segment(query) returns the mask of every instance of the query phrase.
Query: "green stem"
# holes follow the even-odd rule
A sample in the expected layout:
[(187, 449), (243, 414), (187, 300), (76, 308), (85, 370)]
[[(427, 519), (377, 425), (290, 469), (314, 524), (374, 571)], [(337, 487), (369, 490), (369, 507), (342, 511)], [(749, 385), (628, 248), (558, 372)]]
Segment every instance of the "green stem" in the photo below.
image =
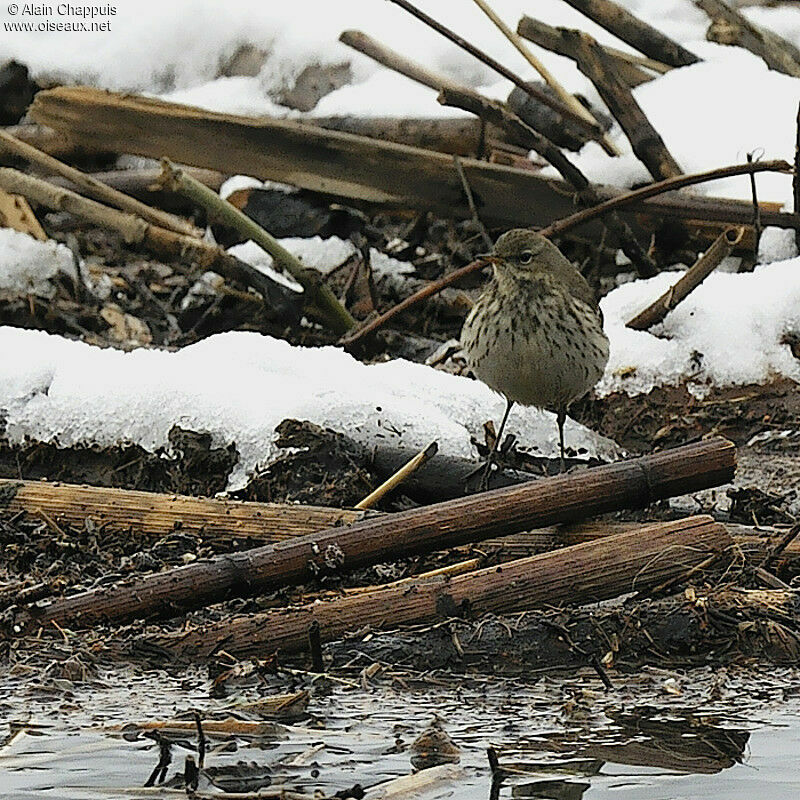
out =
[(180, 169), (167, 159), (162, 159), (162, 171), (161, 181), (164, 186), (181, 194), (203, 208), (218, 221), (237, 230), (240, 234), (256, 243), (272, 256), (277, 267), (289, 273), (304, 289), (307, 308), (314, 311), (331, 330), (340, 336), (356, 326), (356, 321), (342, 305), (328, 286), (323, 283), (319, 274), (314, 270), (307, 268), (272, 236), (254, 221), (220, 196)]

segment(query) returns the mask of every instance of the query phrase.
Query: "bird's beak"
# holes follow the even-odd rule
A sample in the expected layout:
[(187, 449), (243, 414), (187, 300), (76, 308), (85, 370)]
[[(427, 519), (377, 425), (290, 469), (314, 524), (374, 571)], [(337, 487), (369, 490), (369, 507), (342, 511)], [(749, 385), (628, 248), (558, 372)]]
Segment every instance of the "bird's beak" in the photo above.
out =
[(480, 254), (477, 256), (477, 260), (481, 260), (492, 265), (500, 263), (500, 259), (495, 256), (491, 254)]

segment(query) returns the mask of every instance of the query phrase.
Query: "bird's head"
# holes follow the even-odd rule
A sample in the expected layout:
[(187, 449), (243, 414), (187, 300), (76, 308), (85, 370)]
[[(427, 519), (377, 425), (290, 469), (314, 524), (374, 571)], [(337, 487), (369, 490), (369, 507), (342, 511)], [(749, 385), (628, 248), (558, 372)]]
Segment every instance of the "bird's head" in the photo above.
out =
[(526, 229), (513, 229), (498, 237), (491, 254), (485, 259), (493, 264), (496, 273), (527, 274), (556, 271), (566, 260), (556, 246), (543, 236), (534, 231)]

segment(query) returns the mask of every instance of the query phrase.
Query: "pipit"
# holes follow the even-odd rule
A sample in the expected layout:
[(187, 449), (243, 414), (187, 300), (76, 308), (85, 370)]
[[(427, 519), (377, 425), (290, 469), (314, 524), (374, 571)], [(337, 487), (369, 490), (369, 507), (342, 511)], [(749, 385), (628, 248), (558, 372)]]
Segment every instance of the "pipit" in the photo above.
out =
[(479, 379), (506, 398), (506, 410), (486, 467), (484, 481), (488, 480), (493, 456), (514, 403), (546, 409), (556, 413), (559, 433), (561, 471), (565, 466), (564, 425), (569, 405), (592, 389), (603, 374), (609, 355), (609, 342), (603, 330), (602, 314), (589, 284), (554, 244), (536, 232), (515, 228), (502, 235), (495, 244), (493, 252), (487, 259), (493, 266), (493, 278), (472, 309), (463, 326), (461, 340), (470, 368)]

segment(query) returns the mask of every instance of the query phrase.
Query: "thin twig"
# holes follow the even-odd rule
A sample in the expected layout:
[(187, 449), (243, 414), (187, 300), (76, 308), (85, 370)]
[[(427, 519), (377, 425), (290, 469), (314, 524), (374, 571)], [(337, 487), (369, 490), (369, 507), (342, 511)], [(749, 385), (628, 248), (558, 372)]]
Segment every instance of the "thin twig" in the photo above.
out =
[(536, 100), (546, 105), (583, 128), (594, 139), (600, 139), (603, 135), (603, 131), (597, 123), (589, 123), (562, 102), (531, 85), (513, 72), (448, 28), (426, 14), (407, 0), (388, 0), (400, 7), (449, 40), (466, 51), (520, 88)]
[[(800, 105), (799, 103), (796, 120), (796, 142), (794, 163), (793, 184), (793, 210), (795, 214), (800, 213)], [(800, 228), (795, 228), (795, 240), (798, 251), (800, 249)]]
[[(727, 166), (699, 173), (671, 177), (619, 195), (600, 204), (578, 212), (555, 222), (540, 231), (544, 235), (550, 237), (561, 235), (565, 232), (605, 214), (610, 211), (619, 209), (627, 205), (668, 192), (689, 186), (720, 179), (758, 172), (771, 172), (794, 173), (792, 166), (784, 160), (771, 160), (767, 161)], [(797, 116), (800, 121), (800, 108)]]
[[(759, 251), (759, 244), (762, 231), (761, 216), (761, 212), (758, 200), (756, 186), (755, 173), (750, 171), (749, 175), (753, 207), (753, 225), (755, 234), (753, 248), (754, 263), (758, 263)], [(752, 151), (746, 154), (748, 164), (752, 164), (757, 162)]]
[(399, 485), (431, 459), (438, 452), (438, 444), (434, 441), (411, 459), (371, 493), (354, 506), (357, 509), (362, 510), (370, 508), (387, 494)]
[(479, 216), (472, 191), (462, 165), (461, 160), (458, 155), (454, 155), (453, 160), (465, 193), (472, 218), (478, 229), (485, 247), (488, 251), (493, 244)]

